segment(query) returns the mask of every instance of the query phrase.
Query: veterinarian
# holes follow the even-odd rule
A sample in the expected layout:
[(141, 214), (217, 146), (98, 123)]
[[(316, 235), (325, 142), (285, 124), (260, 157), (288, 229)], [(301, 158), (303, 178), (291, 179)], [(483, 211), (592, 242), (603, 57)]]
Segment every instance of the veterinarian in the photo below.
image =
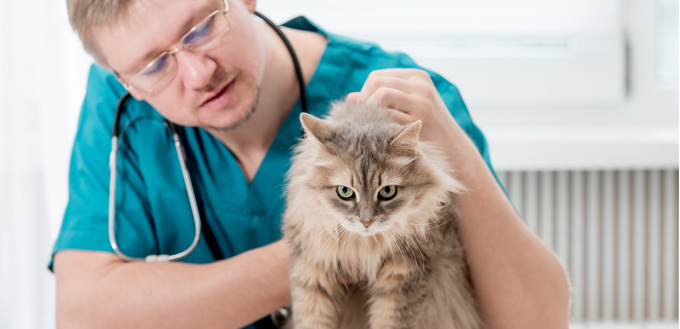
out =
[[(293, 145), (302, 137), (299, 115), (304, 110), (315, 116), (324, 116), (330, 102), (345, 97), (348, 102), (379, 102), (394, 109), (393, 116), (402, 124), (423, 120), (421, 138), (438, 143), (446, 152), (459, 180), (470, 190), (455, 201), (461, 217), (460, 232), (483, 319), (488, 328), (568, 328), (569, 289), (565, 272), (554, 254), (523, 224), (495, 178), (483, 135), (473, 123), (457, 88), (435, 73), (421, 69), (407, 55), (388, 53), (376, 46), (329, 33), (301, 16), (284, 24), (281, 34), (255, 15), (256, 0), (207, 0), (185, 1), (136, 0), (124, 1), (67, 0), (70, 19), (84, 46), (97, 62), (91, 69), (71, 158), (69, 200), (50, 266), (57, 279), (57, 327), (64, 328), (205, 328), (273, 327), (267, 315), (290, 302), (287, 263), (289, 249), (281, 237), (280, 222), (284, 201), (282, 194)], [(114, 120), (116, 107), (120, 109), (120, 120)]]

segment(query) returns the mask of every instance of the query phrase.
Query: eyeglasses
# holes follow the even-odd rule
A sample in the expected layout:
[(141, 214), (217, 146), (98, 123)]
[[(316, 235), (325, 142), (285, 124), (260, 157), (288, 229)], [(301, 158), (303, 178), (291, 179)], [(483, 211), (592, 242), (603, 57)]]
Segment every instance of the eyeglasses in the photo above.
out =
[(181, 50), (185, 49), (195, 52), (203, 51), (209, 48), (229, 30), (230, 26), (229, 21), (226, 16), (229, 8), (226, 0), (224, 1), (226, 10), (216, 10), (187, 32), (180, 40), (180, 46), (172, 50), (164, 52), (150, 62), (126, 84), (120, 77), (118, 73), (114, 72), (116, 77), (128, 91), (132, 88), (147, 93), (151, 93), (161, 87), (173, 77), (177, 70), (177, 61), (175, 54)]

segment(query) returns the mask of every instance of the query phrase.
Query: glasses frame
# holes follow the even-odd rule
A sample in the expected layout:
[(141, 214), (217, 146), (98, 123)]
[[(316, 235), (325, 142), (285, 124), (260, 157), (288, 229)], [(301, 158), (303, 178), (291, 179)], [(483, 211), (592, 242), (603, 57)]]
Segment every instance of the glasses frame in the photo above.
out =
[[(176, 68), (158, 81), (153, 87), (148, 90), (145, 90), (134, 86), (134, 81), (157, 63), (163, 56), (169, 56), (176, 62), (175, 54), (184, 49), (194, 52), (200, 52), (209, 48), (217, 42), (230, 28), (230, 22), (226, 15), (229, 10), (228, 2), (224, 0), (225, 10), (215, 10), (194, 26), (180, 38), (180, 45), (174, 49), (165, 51), (160, 54), (147, 64), (136, 74), (126, 84), (124, 81), (116, 71), (113, 72), (117, 80), (123, 85), (125, 89), (129, 91), (133, 89), (148, 94), (152, 93), (160, 87), (165, 85), (174, 75), (177, 71)], [(184, 40), (204, 23), (218, 14), (222, 14), (227, 23), (226, 29), (223, 30), (220, 34), (207, 44), (197, 48), (185, 44)]]

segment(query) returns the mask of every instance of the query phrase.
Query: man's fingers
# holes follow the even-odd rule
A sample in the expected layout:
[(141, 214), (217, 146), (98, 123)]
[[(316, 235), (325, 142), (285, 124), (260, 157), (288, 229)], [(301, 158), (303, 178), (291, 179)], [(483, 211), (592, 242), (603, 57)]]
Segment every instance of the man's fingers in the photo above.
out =
[(387, 110), (391, 117), (395, 119), (395, 121), (403, 125), (409, 124), (414, 122), (418, 120), (417, 119), (410, 115), (400, 111), (389, 108)]
[(358, 101), (360, 94), (359, 92), (352, 92), (347, 95), (345, 99), (345, 102), (349, 102), (353, 103)]
[(409, 79), (417, 78), (430, 79), (429, 74), (423, 70), (419, 69), (397, 68), (387, 69), (377, 70), (370, 73), (369, 78), (372, 76), (390, 76), (394, 77), (408, 80)]
[(413, 86), (412, 82), (396, 77), (392, 76), (369, 76), (369, 77), (364, 84), (360, 93), (359, 101), (365, 101), (374, 95), (379, 89), (384, 87), (393, 89), (398, 90), (404, 93), (409, 94), (413, 92)]
[[(410, 115), (406, 113), (396, 109), (396, 102), (405, 102), (403, 95), (399, 95), (399, 91), (391, 92), (386, 91), (385, 94), (382, 94), (383, 98), (378, 98), (381, 96), (377, 96), (369, 101), (375, 101), (388, 108), (386, 110), (399, 124), (408, 124), (416, 121), (417, 119)], [(353, 103), (358, 101), (360, 94), (359, 92), (353, 92), (346, 95), (345, 102)]]
[(369, 103), (373, 102), (389, 108), (403, 112), (409, 114), (413, 111), (411, 105), (413, 101), (410, 96), (410, 95), (400, 90), (386, 87), (379, 87), (365, 102)]

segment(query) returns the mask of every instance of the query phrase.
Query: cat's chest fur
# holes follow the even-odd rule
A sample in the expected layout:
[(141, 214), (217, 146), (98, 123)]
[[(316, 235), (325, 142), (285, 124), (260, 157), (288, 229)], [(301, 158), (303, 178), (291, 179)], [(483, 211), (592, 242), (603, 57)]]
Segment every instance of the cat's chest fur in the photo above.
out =
[(349, 235), (329, 241), (317, 252), (307, 254), (314, 256), (310, 260), (315, 263), (319, 270), (336, 273), (340, 279), (346, 282), (364, 282), (371, 283), (378, 279), (381, 272), (388, 271), (400, 273), (404, 273), (415, 270), (423, 271), (429, 259), (437, 254), (442, 244), (436, 242), (442, 240), (442, 232), (450, 228), (447, 222), (428, 231), (426, 235), (416, 237), (393, 234), (370, 236)]
[(335, 104), (326, 121), (303, 114), (301, 120), (306, 136), (297, 148), (289, 174), (287, 193), (287, 208), (284, 214), (284, 237), (291, 242), (290, 272), (292, 307), (292, 326), (296, 329), (395, 329), (475, 329), (481, 327), (461, 244), (456, 231), (455, 196), (465, 190), (452, 174), (446, 157), (434, 145), (417, 139), (422, 123), (418, 121), (404, 126), (397, 124), (384, 109), (367, 104)]

